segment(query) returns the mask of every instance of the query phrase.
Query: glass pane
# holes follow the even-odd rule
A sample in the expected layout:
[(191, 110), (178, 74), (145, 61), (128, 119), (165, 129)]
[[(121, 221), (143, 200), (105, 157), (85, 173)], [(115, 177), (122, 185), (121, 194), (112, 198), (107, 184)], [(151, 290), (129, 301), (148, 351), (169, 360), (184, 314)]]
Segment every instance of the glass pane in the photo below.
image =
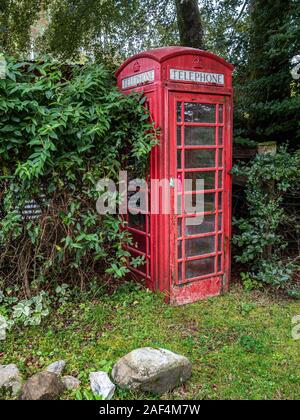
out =
[(185, 191), (194, 191), (194, 192), (203, 188), (201, 188), (201, 184), (200, 182), (197, 189), (197, 180), (202, 180), (204, 181), (204, 189), (206, 190), (210, 190), (215, 189), (215, 178), (216, 174), (213, 170), (209, 172), (194, 172), (186, 173), (185, 176)]
[(203, 220), (201, 224), (197, 225), (192, 225), (196, 218), (186, 219), (185, 224), (185, 234), (188, 236), (201, 234), (210, 233), (214, 233), (215, 231), (215, 222), (216, 218), (215, 215), (205, 215), (207, 216), (203, 216)]
[(221, 210), (222, 210), (223, 206), (223, 194), (221, 193), (219, 193), (218, 202), (218, 209)]
[(130, 232), (131, 235), (133, 240), (131, 246), (132, 246), (142, 252), (146, 253), (146, 236), (135, 232)]
[(218, 186), (221, 190), (223, 186), (223, 172), (219, 171), (218, 176)]
[(178, 222), (178, 238), (181, 238), (182, 236), (182, 219), (179, 219)]
[(219, 145), (223, 145), (223, 129), (221, 126), (219, 129)]
[(215, 123), (216, 121), (216, 105), (205, 104), (191, 103), (185, 103), (185, 122), (206, 123)]
[(178, 253), (177, 257), (178, 259), (182, 259), (182, 241), (178, 241)]
[(219, 149), (219, 160), (218, 164), (219, 168), (222, 168), (223, 166), (223, 149)]
[(127, 197), (128, 199), (128, 208), (130, 212), (135, 213), (148, 211), (148, 195), (146, 191), (141, 188), (141, 186), (135, 186), (133, 182), (132, 185), (131, 183), (132, 189), (136, 188), (135, 191), (128, 191)]
[(178, 281), (182, 281), (182, 263), (179, 263), (178, 266)]
[(177, 120), (178, 122), (182, 122), (181, 114), (182, 108), (182, 104), (183, 103), (179, 102), (177, 104)]
[[(207, 212), (214, 212), (216, 208), (215, 203), (215, 193), (210, 193), (206, 194), (193, 194), (185, 195), (185, 206), (184, 211), (185, 209), (185, 214), (194, 214), (196, 209), (197, 214), (198, 213)], [(204, 199), (204, 204), (203, 202)], [(197, 210), (196, 208), (197, 205)]]
[(177, 189), (178, 193), (181, 193), (183, 190), (183, 181), (184, 173), (178, 173), (177, 178)]
[(182, 195), (177, 195), (177, 215), (182, 215)]
[(218, 258), (218, 272), (221, 272), (222, 270), (222, 255), (219, 255)]
[(218, 219), (219, 219), (218, 222), (218, 231), (222, 231), (222, 224), (223, 218), (222, 214), (219, 214)]
[(215, 271), (215, 259), (216, 258), (212, 257), (211, 258), (203, 259), (202, 260), (190, 261), (186, 262), (186, 279), (189, 279), (204, 276), (209, 274), (213, 274)]
[(186, 150), (185, 153), (185, 167), (188, 168), (214, 168), (215, 166), (215, 150)]
[(219, 122), (220, 124), (223, 123), (223, 105), (219, 105)]
[(185, 213), (188, 214), (202, 213), (206, 211), (205, 208), (205, 195), (202, 193), (198, 194), (185, 194), (184, 199)]
[(182, 169), (181, 160), (181, 150), (178, 150), (177, 153), (177, 167), (178, 169)]
[(204, 211), (207, 212), (213, 212), (216, 210), (215, 199), (215, 194), (213, 193), (208, 193), (210, 194), (205, 194), (204, 201)]
[(204, 208), (205, 204), (204, 199), (204, 195), (202, 194), (186, 194), (184, 197), (184, 205), (185, 213), (188, 214), (202, 213), (205, 211)]
[(218, 240), (218, 252), (222, 252), (223, 250), (223, 246), (222, 235), (219, 235)]
[(192, 257), (200, 255), (209, 254), (215, 252), (215, 236), (210, 236), (212, 237), (207, 237), (191, 239), (187, 239), (185, 242), (185, 251), (186, 257)]
[(216, 143), (216, 134), (215, 128), (207, 127), (185, 127), (185, 145), (197, 146), (210, 145), (215, 145)]
[(146, 231), (146, 218), (145, 214), (139, 214), (135, 215), (130, 213), (128, 215), (128, 226), (141, 231)]
[(180, 146), (182, 145), (181, 138), (181, 127), (177, 127), (177, 146), (181, 147)]

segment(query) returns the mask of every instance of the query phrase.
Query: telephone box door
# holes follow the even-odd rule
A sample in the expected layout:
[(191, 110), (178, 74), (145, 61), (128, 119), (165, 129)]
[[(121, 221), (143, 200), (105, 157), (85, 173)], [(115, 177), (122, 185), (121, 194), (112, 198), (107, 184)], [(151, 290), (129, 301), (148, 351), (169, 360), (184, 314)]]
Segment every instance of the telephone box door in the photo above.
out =
[(177, 304), (189, 303), (201, 299), (221, 294), (228, 284), (230, 265), (230, 235), (231, 205), (230, 199), (231, 191), (231, 180), (230, 171), (232, 166), (231, 145), (231, 98), (225, 96), (178, 93), (169, 93), (169, 101), (170, 176), (174, 179), (173, 213), (171, 217), (171, 281), (170, 294), (171, 302)]

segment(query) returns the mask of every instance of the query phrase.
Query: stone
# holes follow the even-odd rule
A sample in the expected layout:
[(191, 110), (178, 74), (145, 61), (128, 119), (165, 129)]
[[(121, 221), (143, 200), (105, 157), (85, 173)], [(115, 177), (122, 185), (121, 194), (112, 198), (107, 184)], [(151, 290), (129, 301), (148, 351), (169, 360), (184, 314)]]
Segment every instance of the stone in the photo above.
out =
[(8, 365), (0, 365), (0, 388), (5, 388), (9, 390), (11, 390), (13, 396), (17, 396), (21, 390), (22, 386), (22, 379), (19, 371), (16, 365), (15, 364), (12, 364)]
[(63, 360), (59, 360), (61, 361), (57, 361), (49, 365), (46, 369), (47, 372), (53, 373), (57, 375), (57, 376), (61, 376), (66, 365), (66, 362)]
[(105, 372), (100, 371), (98, 372), (94, 372), (90, 373), (90, 383), (91, 389), (94, 394), (99, 396), (103, 398), (104, 400), (108, 400), (112, 399), (113, 396), (115, 391), (115, 386), (111, 381), (107, 373)]
[(65, 391), (65, 387), (62, 382), (60, 378), (55, 374), (51, 372), (44, 371), (36, 374), (29, 379), (24, 385), (22, 391), (21, 400), (55, 400)]
[(2, 341), (6, 340), (6, 331), (8, 327), (8, 324), (6, 319), (2, 316), (0, 316), (0, 340)]
[(81, 383), (77, 378), (70, 376), (65, 376), (61, 378), (61, 380), (63, 384), (67, 390), (73, 390), (77, 389), (80, 385)]
[(156, 349), (148, 347), (137, 349), (123, 357), (113, 366), (112, 377), (116, 384), (122, 388), (157, 394), (161, 394), (170, 391), (186, 382), (190, 378), (192, 371), (192, 366), (189, 360), (185, 357), (164, 349)]

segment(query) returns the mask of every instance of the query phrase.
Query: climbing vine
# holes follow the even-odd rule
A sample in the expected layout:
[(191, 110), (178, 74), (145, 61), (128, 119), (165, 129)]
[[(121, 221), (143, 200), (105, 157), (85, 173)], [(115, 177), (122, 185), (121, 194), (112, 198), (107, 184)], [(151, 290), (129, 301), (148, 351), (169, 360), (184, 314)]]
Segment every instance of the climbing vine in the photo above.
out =
[[(234, 221), (237, 231), (233, 239), (233, 243), (239, 251), (235, 257), (238, 262), (244, 264), (250, 272), (242, 274), (243, 279), (247, 281), (250, 277), (260, 283), (265, 283), (282, 288), (289, 288), (294, 274), (299, 268), (299, 261), (297, 257), (288, 259), (286, 257), (287, 242), (284, 237), (286, 229), (292, 224), (294, 228), (299, 230), (296, 215), (290, 215), (285, 212), (284, 205), (284, 197), (287, 192), (295, 192), (299, 189), (300, 173), (300, 163), (299, 154), (292, 154), (288, 152), (286, 147), (282, 147), (276, 155), (268, 154), (258, 154), (250, 164), (237, 166), (233, 169), (233, 173), (247, 178), (246, 199), (248, 211), (248, 216)], [(292, 287), (288, 292), (295, 294)]]
[(128, 167), (128, 162), (134, 162), (143, 171), (147, 157), (155, 141), (151, 124), (143, 105), (144, 99), (135, 95), (125, 96), (118, 92), (110, 75), (102, 66), (88, 65), (81, 67), (64, 67), (52, 62), (33, 63), (20, 63), (8, 57), (6, 77), (0, 80), (0, 181), (1, 185), (0, 256), (0, 289), (19, 285), (25, 298), (31, 298), (32, 293), (51, 288), (51, 284), (78, 284), (82, 289), (94, 279), (121, 278), (127, 273), (126, 260), (129, 256), (122, 245), (131, 240), (125, 230), (120, 229), (124, 223), (119, 216), (98, 215), (96, 211), (96, 201), (99, 196), (96, 186), (100, 178), (111, 178), (117, 182), (119, 171)]

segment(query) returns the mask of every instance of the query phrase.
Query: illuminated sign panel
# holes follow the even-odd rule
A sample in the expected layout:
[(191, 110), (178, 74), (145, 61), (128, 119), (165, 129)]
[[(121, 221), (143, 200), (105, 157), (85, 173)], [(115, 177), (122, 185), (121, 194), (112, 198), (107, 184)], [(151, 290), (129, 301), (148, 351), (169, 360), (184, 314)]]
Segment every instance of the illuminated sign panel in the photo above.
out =
[(154, 81), (155, 77), (155, 70), (151, 70), (146, 72), (134, 75), (126, 78), (122, 80), (122, 87), (123, 89), (130, 88), (143, 84), (149, 83)]
[(191, 71), (187, 70), (171, 69), (170, 72), (170, 79), (174, 81), (181, 81), (201, 83), (208, 83), (213, 84), (224, 85), (225, 83), (225, 78), (224, 74), (209, 73), (203, 72)]

